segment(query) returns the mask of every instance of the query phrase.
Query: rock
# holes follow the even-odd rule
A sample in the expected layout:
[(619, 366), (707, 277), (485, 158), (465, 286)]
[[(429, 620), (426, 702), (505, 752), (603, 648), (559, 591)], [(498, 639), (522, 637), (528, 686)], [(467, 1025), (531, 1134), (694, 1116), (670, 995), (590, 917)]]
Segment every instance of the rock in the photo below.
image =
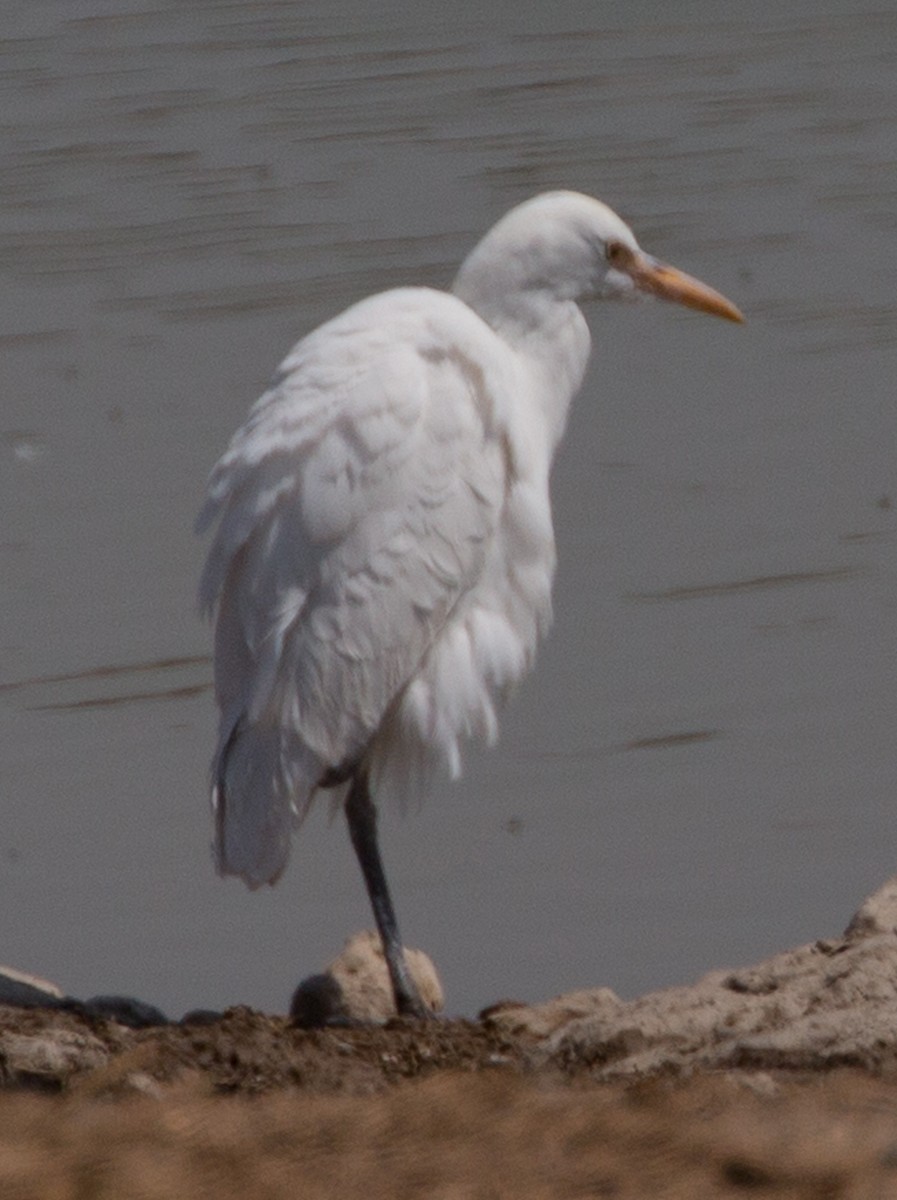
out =
[[(351, 1022), (383, 1023), (396, 1016), (391, 984), (379, 936), (375, 931), (365, 930), (354, 935), (347, 941), (342, 951), (321, 974), (310, 976), (297, 987), (291, 1001), (290, 1014), (297, 1025), (308, 1028)], [(409, 969), (419, 989), (424, 1003), (434, 1012), (440, 1011), (444, 1003), (443, 991), (433, 963), (423, 951), (405, 948), (405, 954)]]
[(88, 1017), (109, 1020), (136, 1029), (168, 1024), (168, 1018), (156, 1007), (133, 997), (118, 995), (99, 995), (85, 1001), (64, 994), (55, 984), (10, 967), (0, 966), (0, 1004), (25, 1009), (44, 1008), (64, 1010)]
[(897, 928), (897, 877), (893, 877), (866, 899), (852, 918), (845, 931), (844, 937), (851, 940), (881, 933), (895, 932)]
[(129, 1028), (138, 1029), (167, 1025), (170, 1021), (157, 1007), (133, 997), (120, 995), (100, 995), (83, 1002), (83, 1009), (87, 1015), (114, 1021)]
[(700, 1068), (725, 1069), (821, 1068), (850, 1065), (880, 1070), (897, 1064), (897, 882), (895, 878), (864, 902), (842, 938), (820, 941), (779, 954), (752, 968), (711, 972), (692, 985), (650, 993), (626, 1003), (606, 988), (578, 992), (529, 1009), (518, 1006), (499, 1006), (485, 1014), (487, 1022), (511, 1034), (530, 1033), (536, 1041), (534, 1065), (552, 1064), (568, 1070), (581, 1070), (584, 1065), (598, 1078), (678, 1072)]
[(187, 1012), (179, 1019), (178, 1024), (185, 1026), (208, 1027), (216, 1024), (220, 1022), (223, 1016), (223, 1012), (219, 1010), (201, 1008), (197, 1009), (192, 1009)]
[(54, 984), (37, 976), (6, 966), (0, 965), (0, 1003), (22, 1007), (34, 1007), (55, 1006), (55, 1002), (63, 1000), (63, 992)]
[(541, 1040), (580, 1017), (595, 1016), (602, 1011), (609, 1015), (615, 1013), (625, 1003), (609, 988), (579, 990), (564, 994), (542, 1005), (532, 1006), (513, 1001), (503, 1001), (490, 1006), (479, 1014), (480, 1019), (517, 1036), (527, 1033)]
[(0, 1078), (4, 1086), (16, 1085), (45, 1090), (58, 1090), (71, 1076), (106, 1065), (110, 1053), (102, 1041), (86, 1031), (59, 1028), (40, 1031), (31, 1036), (4, 1029), (0, 1031)]
[(344, 1000), (341, 987), (331, 975), (324, 973), (308, 976), (297, 987), (292, 997), (290, 1007), (290, 1015), (295, 1024), (303, 1028), (320, 1028), (330, 1025), (350, 1023), (353, 1019)]

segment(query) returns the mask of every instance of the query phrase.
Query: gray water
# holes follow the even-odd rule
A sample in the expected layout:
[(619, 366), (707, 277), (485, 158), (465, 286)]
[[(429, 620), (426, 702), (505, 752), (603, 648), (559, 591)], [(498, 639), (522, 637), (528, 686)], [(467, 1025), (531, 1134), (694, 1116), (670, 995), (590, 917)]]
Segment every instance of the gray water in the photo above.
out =
[(297, 978), (320, 967), (370, 915), (342, 823), (317, 808), (297, 838), (291, 867), (277, 888), (253, 894), (213, 875), (205, 777), (214, 734), (209, 635), (193, 606), (203, 547), (190, 532), (208, 471), (282, 355), (300, 335), (360, 296), (402, 282), (444, 285), (476, 238), (511, 205), (545, 188), (572, 187), (601, 196), (630, 219), (644, 247), (725, 291), (748, 315), (743, 328), (665, 306), (593, 305), (595, 357), (554, 474), (559, 553), (555, 627), (531, 678), (506, 715), (498, 749), (472, 754), (460, 785), (439, 785), (417, 813), (383, 815), (384, 848), (406, 939), (435, 956), (456, 1013), (508, 996), (534, 1001), (577, 986), (609, 985), (626, 996), (839, 930), (861, 897), (895, 869), (896, 497), (897, 15), (862, 3), (558, 3), (536, 6), (192, 0), (45, 0), (6, 5), (0, 44), (0, 269), (0, 713), (0, 959), (50, 976), (73, 993), (132, 992), (171, 1011), (243, 1002), (281, 1011)]

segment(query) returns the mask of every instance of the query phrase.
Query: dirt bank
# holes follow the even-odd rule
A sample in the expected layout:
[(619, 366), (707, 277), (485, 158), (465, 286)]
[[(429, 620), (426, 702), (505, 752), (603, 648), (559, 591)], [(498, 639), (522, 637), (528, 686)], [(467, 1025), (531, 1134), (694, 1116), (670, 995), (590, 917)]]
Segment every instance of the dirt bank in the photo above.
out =
[(893, 880), (865, 903), (841, 936), (786, 952), (752, 968), (715, 972), (694, 984), (624, 1002), (605, 989), (577, 993), (536, 1008), (502, 1004), (477, 1021), (400, 1022), (309, 1030), (288, 1019), (239, 1008), (178, 1023), (132, 1028), (48, 993), (46, 1005), (0, 1007), (0, 1196), (5, 1200), (203, 1197), (278, 1200), (282, 1197), (515, 1197), (653, 1196), (897, 1197), (897, 884)]

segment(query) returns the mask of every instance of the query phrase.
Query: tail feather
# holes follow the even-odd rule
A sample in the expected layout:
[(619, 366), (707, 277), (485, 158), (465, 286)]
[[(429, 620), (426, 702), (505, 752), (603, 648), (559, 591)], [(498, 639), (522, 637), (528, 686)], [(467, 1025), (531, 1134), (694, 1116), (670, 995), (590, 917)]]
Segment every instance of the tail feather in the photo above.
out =
[(291, 834), (297, 800), (305, 809), (309, 798), (295, 793), (294, 781), (286, 777), (283, 767), (282, 732), (276, 727), (260, 727), (238, 721), (222, 742), (212, 768), (213, 781), (212, 798), (215, 815), (214, 859), (219, 874), (241, 876), (252, 890), (266, 883), (274, 884), (283, 872), (289, 857)]

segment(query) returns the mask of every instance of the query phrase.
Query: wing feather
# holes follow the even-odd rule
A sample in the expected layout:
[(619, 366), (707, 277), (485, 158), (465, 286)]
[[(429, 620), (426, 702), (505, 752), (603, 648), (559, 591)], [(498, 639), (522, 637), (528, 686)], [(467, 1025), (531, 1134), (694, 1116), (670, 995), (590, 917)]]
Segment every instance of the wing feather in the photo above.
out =
[(219, 747), (213, 769), (218, 807), (219, 869), (241, 873), (252, 885), (276, 877), (286, 858), (284, 827), (290, 804), (303, 810), (325, 771), (357, 763), (440, 632), (457, 602), (477, 582), (495, 532), (506, 487), (506, 459), (497, 416), (503, 380), (480, 369), (482, 339), (490, 335), (478, 318), (450, 295), (409, 288), (363, 301), (298, 344), (212, 473), (200, 528), (218, 522), (200, 588), (201, 606), (216, 611), (216, 690), (221, 712)]

